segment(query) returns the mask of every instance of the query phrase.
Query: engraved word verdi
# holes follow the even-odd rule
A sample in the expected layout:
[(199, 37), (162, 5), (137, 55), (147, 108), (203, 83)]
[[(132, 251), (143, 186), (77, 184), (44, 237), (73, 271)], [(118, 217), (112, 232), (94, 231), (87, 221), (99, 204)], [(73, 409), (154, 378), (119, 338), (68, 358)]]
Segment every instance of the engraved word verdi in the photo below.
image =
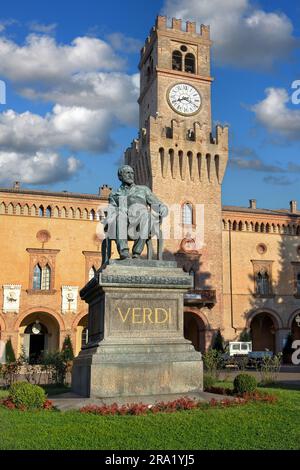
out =
[(167, 309), (159, 307), (155, 308), (143, 307), (129, 307), (126, 309), (122, 309), (118, 306), (117, 311), (120, 319), (122, 323), (141, 324), (171, 324), (172, 314), (171, 308), (167, 308)]

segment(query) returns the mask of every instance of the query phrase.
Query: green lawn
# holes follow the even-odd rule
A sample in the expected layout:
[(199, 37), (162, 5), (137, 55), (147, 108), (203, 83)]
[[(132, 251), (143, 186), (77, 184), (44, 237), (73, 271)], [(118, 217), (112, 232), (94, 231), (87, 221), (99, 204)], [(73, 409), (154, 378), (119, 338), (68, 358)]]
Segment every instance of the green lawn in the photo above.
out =
[(279, 402), (274, 405), (259, 403), (232, 408), (185, 411), (172, 414), (162, 414), (146, 416), (126, 416), (106, 417), (69, 412), (64, 413), (52, 411), (29, 412), (11, 411), (0, 407), (0, 449), (110, 449), (114, 450), (125, 449), (177, 449), (296, 449), (300, 449), (300, 391), (291, 390), (265, 389), (279, 396)]

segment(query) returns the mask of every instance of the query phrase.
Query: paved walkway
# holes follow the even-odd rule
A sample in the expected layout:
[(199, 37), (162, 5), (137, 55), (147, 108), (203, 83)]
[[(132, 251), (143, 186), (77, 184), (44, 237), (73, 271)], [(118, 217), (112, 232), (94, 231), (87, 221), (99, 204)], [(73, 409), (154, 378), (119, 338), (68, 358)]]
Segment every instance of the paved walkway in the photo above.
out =
[(231, 397), (217, 394), (213, 394), (205, 392), (198, 392), (186, 394), (174, 394), (151, 396), (124, 397), (102, 398), (85, 398), (70, 392), (64, 394), (53, 396), (54, 397), (49, 396), (55, 407), (57, 407), (60, 411), (77, 410), (85, 406), (92, 405), (96, 405), (100, 406), (105, 404), (108, 405), (115, 403), (119, 405), (125, 404), (142, 403), (150, 405), (161, 401), (166, 402), (173, 401), (179, 398), (186, 397), (205, 402), (209, 402), (212, 398), (220, 401), (223, 399), (230, 399)]

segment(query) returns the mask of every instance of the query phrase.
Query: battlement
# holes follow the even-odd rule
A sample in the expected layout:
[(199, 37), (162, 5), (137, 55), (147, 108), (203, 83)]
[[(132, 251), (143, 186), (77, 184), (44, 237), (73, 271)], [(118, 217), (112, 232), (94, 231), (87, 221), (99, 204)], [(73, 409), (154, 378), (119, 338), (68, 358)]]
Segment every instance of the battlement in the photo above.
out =
[(182, 19), (172, 18), (171, 27), (168, 27), (168, 20), (166, 16), (158, 16), (156, 20), (155, 28), (158, 30), (169, 30), (180, 31), (184, 33), (192, 34), (196, 34), (206, 39), (210, 39), (210, 26), (208, 26), (201, 24), (199, 33), (197, 31), (197, 27), (196, 22), (187, 21), (183, 23)]
[(189, 21), (183, 22), (182, 19), (172, 18), (170, 28), (168, 25), (168, 19), (166, 16), (162, 16), (158, 15), (156, 19), (155, 26), (152, 27), (149, 35), (146, 39), (145, 44), (141, 50), (141, 56), (145, 53), (147, 47), (156, 31), (160, 31), (179, 32), (183, 34), (189, 35), (197, 36), (201, 38), (206, 40), (210, 40), (210, 26), (201, 24), (200, 29), (197, 33), (197, 26), (196, 22)]
[(108, 197), (111, 191), (112, 191), (112, 187), (108, 186), (110, 185), (105, 184), (103, 185), (99, 188), (99, 196), (102, 197)]

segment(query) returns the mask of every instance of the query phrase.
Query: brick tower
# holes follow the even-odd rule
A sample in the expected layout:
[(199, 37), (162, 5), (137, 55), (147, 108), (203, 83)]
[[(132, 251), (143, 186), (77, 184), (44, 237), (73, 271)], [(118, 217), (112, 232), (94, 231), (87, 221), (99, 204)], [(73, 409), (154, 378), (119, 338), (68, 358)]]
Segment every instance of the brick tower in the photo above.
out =
[[(216, 290), (216, 297), (212, 311), (208, 311), (200, 300), (192, 309), (205, 312), (207, 322), (213, 330), (222, 326), (222, 262), (221, 187), (228, 159), (228, 127), (217, 126), (213, 136), (211, 117), (211, 85), (213, 80), (210, 73), (210, 54), (211, 44), (209, 27), (202, 25), (198, 33), (194, 22), (186, 22), (184, 31), (181, 19), (172, 19), (172, 26), (168, 27), (166, 17), (159, 16), (142, 49), (140, 63), (139, 136), (125, 153), (125, 161), (135, 169), (137, 183), (149, 186), (160, 199), (171, 206), (179, 204), (180, 220), (170, 217), (171, 237), (165, 241), (166, 256), (174, 256), (182, 267), (195, 276), (195, 288)], [(193, 245), (194, 234), (202, 232), (203, 245)], [(180, 225), (181, 235), (174, 240), (174, 219)]]

